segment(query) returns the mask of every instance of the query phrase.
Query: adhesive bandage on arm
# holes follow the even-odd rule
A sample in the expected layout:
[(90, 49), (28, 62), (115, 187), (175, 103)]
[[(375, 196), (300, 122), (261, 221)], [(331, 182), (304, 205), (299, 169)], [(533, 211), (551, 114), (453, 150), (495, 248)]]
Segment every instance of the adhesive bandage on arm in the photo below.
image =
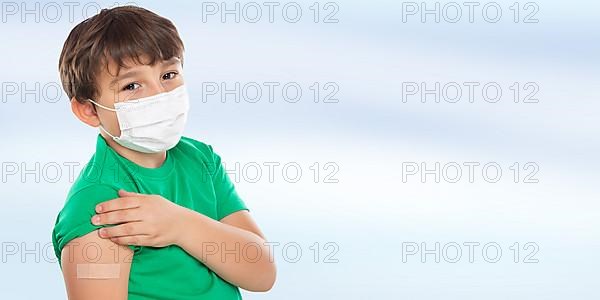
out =
[(115, 279), (120, 277), (120, 264), (77, 264), (77, 279)]

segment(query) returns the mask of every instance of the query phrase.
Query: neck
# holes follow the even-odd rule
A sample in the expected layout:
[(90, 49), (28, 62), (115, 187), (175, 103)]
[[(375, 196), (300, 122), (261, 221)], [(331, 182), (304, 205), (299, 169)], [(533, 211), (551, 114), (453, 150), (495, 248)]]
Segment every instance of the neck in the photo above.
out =
[(120, 155), (140, 166), (147, 168), (157, 168), (161, 166), (166, 159), (166, 151), (155, 153), (144, 153), (132, 150), (128, 148), (122, 146), (114, 141), (111, 137), (108, 136), (103, 132), (100, 133), (109, 146), (113, 149)]

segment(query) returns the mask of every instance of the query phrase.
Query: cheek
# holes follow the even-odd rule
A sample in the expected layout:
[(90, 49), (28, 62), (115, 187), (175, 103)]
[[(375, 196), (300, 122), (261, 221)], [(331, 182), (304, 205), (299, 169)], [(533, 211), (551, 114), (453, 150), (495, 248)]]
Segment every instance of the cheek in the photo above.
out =
[(100, 114), (101, 121), (105, 129), (107, 129), (111, 134), (116, 136), (120, 136), (120, 130), (118, 121), (115, 112), (103, 112), (101, 116)]

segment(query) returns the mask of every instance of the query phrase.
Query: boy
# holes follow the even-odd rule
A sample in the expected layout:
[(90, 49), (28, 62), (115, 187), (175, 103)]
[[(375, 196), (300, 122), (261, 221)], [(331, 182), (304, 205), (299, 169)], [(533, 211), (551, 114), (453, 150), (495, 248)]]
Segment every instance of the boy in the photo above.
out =
[(87, 125), (99, 128), (95, 153), (70, 190), (63, 208), (58, 215), (53, 232), (53, 243), (70, 299), (241, 299), (238, 287), (253, 291), (269, 291), (276, 280), (276, 268), (264, 237), (224, 170), (220, 158), (210, 145), (182, 136), (189, 108), (189, 100), (182, 73), (184, 46), (174, 25), (168, 20), (142, 8), (131, 5), (104, 10), (79, 24), (72, 30), (64, 44), (59, 63), (60, 76), (65, 90), (71, 100), (71, 108), (76, 117)]

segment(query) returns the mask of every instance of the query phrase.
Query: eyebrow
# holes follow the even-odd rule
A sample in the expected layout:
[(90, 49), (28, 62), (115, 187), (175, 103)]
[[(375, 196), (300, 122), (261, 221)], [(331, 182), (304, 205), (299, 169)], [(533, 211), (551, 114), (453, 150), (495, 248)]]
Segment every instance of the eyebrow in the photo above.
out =
[(182, 62), (181, 61), (178, 57), (174, 57), (170, 59), (162, 62), (162, 66), (169, 66), (174, 65)]
[(129, 71), (122, 74), (116, 77), (112, 80), (110, 84), (111, 86), (115, 85), (118, 81), (132, 77), (135, 77), (139, 75), (140, 73), (141, 72), (135, 70), (133, 71)]
[[(113, 86), (119, 81), (129, 78), (139, 76), (140, 72), (136, 70), (132, 70), (134, 71), (128, 71), (116, 77), (111, 81), (110, 85)], [(171, 66), (177, 64), (181, 62), (179, 58), (175, 57), (172, 58), (168, 60), (164, 61), (163, 60), (160, 64), (164, 67)]]

